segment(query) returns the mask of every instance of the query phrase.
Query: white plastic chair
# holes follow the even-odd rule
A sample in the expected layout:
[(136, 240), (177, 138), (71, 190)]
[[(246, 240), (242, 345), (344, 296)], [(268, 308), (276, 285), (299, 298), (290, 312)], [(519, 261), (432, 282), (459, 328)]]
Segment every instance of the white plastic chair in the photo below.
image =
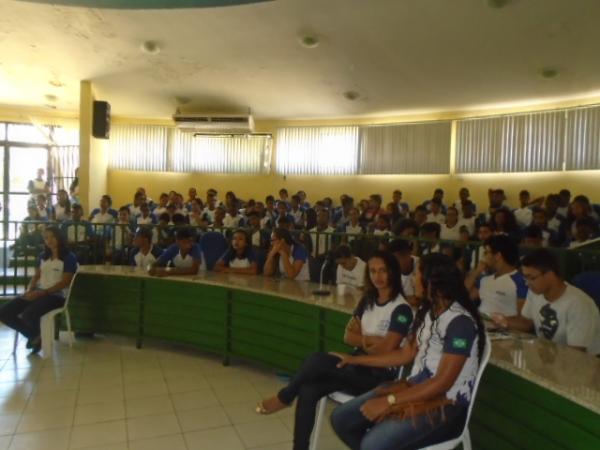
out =
[[(48, 358), (52, 356), (55, 337), (55, 317), (60, 314), (64, 314), (66, 321), (69, 345), (71, 347), (74, 341), (74, 336), (71, 327), (70, 317), (68, 309), (68, 304), (77, 273), (76, 271), (71, 281), (67, 294), (64, 305), (60, 308), (55, 309), (50, 311), (41, 317), (40, 322), (40, 327), (41, 331), (40, 335), (42, 344), (42, 354), (43, 358)], [(13, 356), (16, 352), (19, 338), (19, 333), (15, 331), (15, 335), (13, 349)]]
[[(487, 334), (483, 357), (479, 366), (471, 400), (468, 410), (464, 428), (460, 436), (454, 439), (423, 448), (420, 450), (453, 450), (461, 443), (463, 450), (470, 450), (472, 449), (470, 436), (468, 426), (470, 419), (480, 381), (491, 354), (491, 342)], [(327, 401), (329, 399), (339, 404), (343, 404), (355, 397), (339, 391), (322, 398), (319, 402), (316, 420), (310, 446), (310, 450), (318, 450), (318, 441), (324, 420)]]

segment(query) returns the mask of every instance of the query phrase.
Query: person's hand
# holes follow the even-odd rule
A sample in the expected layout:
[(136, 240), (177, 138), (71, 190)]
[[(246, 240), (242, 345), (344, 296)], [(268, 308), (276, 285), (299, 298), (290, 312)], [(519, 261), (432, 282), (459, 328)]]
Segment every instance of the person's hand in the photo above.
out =
[(334, 356), (340, 358), (340, 360), (337, 364), (336, 367), (341, 369), (342, 368), (349, 364), (353, 364), (353, 356), (345, 353), (337, 352), (329, 352), (329, 354)]
[(387, 410), (390, 405), (385, 397), (377, 397), (367, 401), (362, 405), (360, 409), (363, 416), (372, 422), (376, 422), (379, 417)]
[(500, 313), (492, 313), (491, 316), (492, 321), (499, 327), (505, 329), (509, 328), (508, 327), (508, 321), (505, 315), (504, 315)]
[(276, 255), (280, 252), (281, 244), (284, 241), (278, 240), (272, 244), (271, 250), (269, 252), (269, 256), (274, 256)]
[(45, 292), (40, 290), (32, 290), (34, 291), (29, 291), (25, 293), (22, 297), (22, 298), (26, 300), (31, 301), (35, 300), (45, 295)]
[(480, 260), (477, 265), (476, 267), (476, 271), (480, 273), (485, 272), (488, 270), (488, 267), (484, 260)]
[(281, 240), (280, 242), (279, 253), (282, 257), (287, 258), (289, 258), (290, 254), (290, 247), (285, 241)]

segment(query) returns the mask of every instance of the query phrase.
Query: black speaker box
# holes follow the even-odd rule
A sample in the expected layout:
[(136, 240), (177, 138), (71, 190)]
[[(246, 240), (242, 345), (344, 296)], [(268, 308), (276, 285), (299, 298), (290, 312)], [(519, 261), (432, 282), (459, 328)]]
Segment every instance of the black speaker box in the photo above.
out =
[(92, 134), (94, 138), (105, 139), (109, 139), (110, 131), (110, 103), (103, 101), (93, 101), (93, 113)]

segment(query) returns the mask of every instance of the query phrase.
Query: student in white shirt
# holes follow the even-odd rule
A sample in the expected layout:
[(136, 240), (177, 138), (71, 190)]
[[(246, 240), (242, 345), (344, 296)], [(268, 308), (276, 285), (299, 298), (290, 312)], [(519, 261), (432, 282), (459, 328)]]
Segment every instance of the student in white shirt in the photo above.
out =
[[(393, 380), (397, 375), (397, 370), (391, 365), (365, 371), (361, 366), (336, 367), (340, 361), (340, 356), (324, 352), (317, 352), (308, 357), (289, 383), (276, 394), (263, 400), (257, 407), (257, 412), (261, 414), (271, 414), (290, 406), (296, 400), (293, 446), (295, 450), (308, 450), (317, 404), (322, 397), (337, 390), (343, 390), (356, 395), (368, 391), (383, 382)], [(369, 259), (365, 293), (348, 324), (344, 336), (345, 343), (356, 348), (355, 354), (383, 354), (397, 349), (408, 334), (413, 317), (412, 310), (403, 297), (399, 280), (397, 261), (387, 252), (375, 252)]]
[(71, 203), (69, 199), (69, 196), (66, 190), (60, 189), (57, 194), (57, 203), (53, 207), (53, 220), (60, 222), (70, 219), (71, 215)]
[(394, 256), (397, 260), (399, 264), (402, 285), (405, 298), (410, 305), (417, 308), (419, 299), (417, 298), (416, 285), (416, 275), (419, 262), (419, 258), (412, 255), (412, 246), (410, 241), (403, 239), (395, 239), (388, 244), (387, 248)]
[(140, 226), (147, 225), (153, 225), (157, 223), (157, 219), (150, 211), (149, 205), (145, 202), (139, 206), (140, 213), (135, 219), (136, 225)]
[[(489, 316), (496, 312), (509, 316), (515, 316), (520, 314), (527, 295), (527, 286), (522, 275), (517, 269), (519, 261), (519, 253), (517, 244), (509, 237), (505, 235), (495, 235), (485, 241), (483, 258), (474, 270), (470, 272), (466, 278), (465, 283), (472, 299), (481, 301), (480, 311)], [(493, 273), (487, 275), (483, 274), (488, 271)]]
[[(95, 209), (91, 212), (89, 220), (93, 224), (110, 224), (116, 222), (118, 214), (117, 211), (111, 208), (112, 204), (112, 198), (108, 195), (102, 195), (100, 202), (100, 207)], [(102, 234), (103, 227), (97, 227), (96, 234)]]
[(329, 210), (323, 208), (317, 215), (317, 223), (315, 227), (309, 230), (312, 243), (311, 255), (315, 258), (324, 255), (332, 249), (331, 240), (331, 233), (335, 232), (335, 230), (329, 223), (330, 219)]
[[(354, 235), (362, 234), (364, 233), (364, 229), (359, 221), (360, 217), (360, 213), (358, 208), (354, 207), (349, 210), (349, 221), (338, 228), (337, 231), (342, 233)], [(348, 237), (347, 240), (349, 242), (354, 238)]]
[(282, 277), (299, 281), (309, 281), (308, 260), (308, 255), (305, 248), (299, 243), (293, 240), (289, 230), (281, 228), (275, 228), (271, 235), (271, 247), (268, 253), (264, 266), (263, 272), (265, 276), (273, 276), (279, 273)]
[(410, 212), (410, 208), (407, 202), (402, 202), (402, 198), (403, 194), (402, 191), (398, 190), (394, 190), (392, 196), (392, 201), (395, 205), (400, 216), (404, 217), (408, 216)]
[(427, 222), (421, 226), (419, 234), (421, 238), (425, 240), (424, 242), (420, 242), (421, 251), (421, 255), (440, 252), (439, 238), (440, 239), (441, 228), (439, 224), (434, 222)]
[(462, 212), (459, 210), (460, 217), (458, 222), (459, 226), (466, 226), (468, 230), (470, 236), (474, 236), (476, 224), (475, 211), (475, 206), (472, 202), (468, 201), (462, 205)]
[(44, 231), (44, 250), (38, 260), (35, 273), (25, 293), (0, 307), (0, 321), (19, 332), (28, 339), (27, 346), (35, 354), (41, 349), (40, 326), (40, 320), (42, 316), (52, 310), (62, 307), (68, 294), (68, 288), (77, 269), (77, 260), (75, 255), (68, 250), (63, 235), (57, 227), (51, 226)]
[(38, 194), (36, 197), (36, 205), (41, 219), (46, 220), (52, 220), (54, 216), (54, 212), (52, 206), (48, 206), (48, 200), (45, 194)]
[(134, 219), (141, 214), (141, 206), (145, 201), (145, 194), (142, 194), (144, 193), (137, 191), (134, 196), (133, 203), (132, 203), (128, 205), (130, 217)]
[(153, 244), (153, 233), (151, 228), (145, 227), (140, 227), (136, 232), (133, 242), (134, 250), (132, 253), (130, 261), (131, 265), (146, 270), (156, 262), (162, 254), (163, 250)]
[(217, 272), (254, 275), (258, 274), (258, 263), (255, 255), (253, 251), (249, 236), (244, 230), (236, 230), (232, 236), (230, 248), (224, 253), (216, 263), (214, 269)]
[(464, 211), (464, 205), (468, 204), (472, 205), (472, 210), (473, 216), (476, 212), (476, 207), (475, 203), (470, 200), (470, 191), (464, 187), (459, 190), (459, 198), (454, 204), (454, 205), (459, 213), (459, 215), (462, 215)]
[(519, 196), (520, 208), (515, 209), (513, 212), (515, 216), (518, 225), (522, 228), (524, 228), (530, 225), (532, 221), (532, 211), (530, 205), (530, 193), (526, 190), (521, 190)]
[(161, 193), (159, 199), (159, 203), (158, 205), (152, 212), (158, 222), (158, 218), (163, 214), (168, 212), (167, 208), (168, 204), (169, 197), (167, 193)]
[(336, 285), (348, 285), (357, 288), (362, 288), (364, 284), (366, 269), (366, 264), (363, 260), (352, 254), (352, 252), (349, 246), (344, 244), (339, 246), (336, 250), (335, 255), (335, 263), (337, 264), (336, 277)]
[(594, 302), (586, 293), (563, 280), (556, 257), (549, 250), (539, 249), (521, 259), (522, 273), (529, 287), (528, 295), (520, 316), (509, 316), (501, 314), (492, 315), (493, 320), (501, 327), (527, 332), (535, 332), (538, 336), (562, 345), (566, 345), (579, 350), (586, 351), (593, 355), (600, 355), (600, 313)]
[(177, 230), (175, 243), (165, 250), (156, 262), (152, 266), (149, 271), (149, 275), (161, 277), (172, 275), (196, 275), (203, 266), (203, 259), (200, 244), (196, 243), (194, 239), (195, 235), (191, 228), (186, 227)]
[(447, 210), (446, 219), (445, 223), (441, 225), (440, 239), (445, 240), (451, 240), (456, 241), (460, 239), (460, 226), (458, 218), (458, 211), (455, 207), (451, 206)]
[(401, 348), (374, 355), (351, 356), (340, 354), (341, 360), (337, 367), (343, 367), (347, 364), (359, 364), (371, 367), (403, 366), (413, 362), (409, 379), (385, 384), (337, 407), (332, 413), (331, 422), (338, 437), (351, 449), (388, 450), (403, 450), (428, 447), (460, 435), (465, 425), (469, 405), (472, 400), (474, 386), (485, 345), (485, 328), (475, 305), (469, 301), (462, 275), (451, 258), (440, 254), (433, 254), (422, 258), (418, 278), (422, 281), (423, 303), (417, 313), (406, 343)]
[(223, 220), (223, 224), (225, 228), (234, 229), (239, 228), (244, 226), (243, 217), (239, 214), (239, 210), (236, 203), (230, 203), (227, 208), (227, 212)]
[(442, 205), (440, 200), (434, 199), (429, 202), (429, 206), (430, 212), (427, 216), (427, 222), (431, 222), (441, 224), (445, 223), (446, 218), (442, 210)]

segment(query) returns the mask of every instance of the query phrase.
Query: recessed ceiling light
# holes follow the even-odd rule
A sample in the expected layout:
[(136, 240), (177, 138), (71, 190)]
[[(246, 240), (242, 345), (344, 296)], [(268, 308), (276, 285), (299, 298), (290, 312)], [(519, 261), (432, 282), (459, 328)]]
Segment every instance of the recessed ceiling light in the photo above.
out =
[(540, 72), (541, 77), (545, 79), (552, 79), (557, 77), (560, 73), (558, 69), (549, 67), (547, 68), (542, 68)]
[(141, 44), (140, 49), (143, 53), (151, 55), (155, 55), (159, 54), (161, 50), (160, 46), (158, 42), (149, 40), (150, 41), (146, 41)]
[(318, 47), (319, 43), (319, 38), (315, 35), (309, 35), (311, 34), (307, 35), (300, 36), (299, 40), (301, 45), (306, 48), (314, 48)]
[(191, 98), (190, 97), (182, 96), (175, 96), (175, 100), (177, 104), (183, 105), (187, 104), (191, 102)]
[(49, 84), (55, 87), (56, 87), (60, 88), (65, 86), (64, 83), (63, 83), (57, 79), (54, 79), (49, 81)]
[(56, 102), (58, 99), (59, 98), (55, 95), (51, 94), (47, 94), (44, 96), (47, 101), (51, 103)]
[(47, 104), (43, 105), (47, 108), (52, 109), (57, 109), (57, 106), (55, 105)]
[(353, 101), (359, 98), (360, 96), (360, 94), (359, 93), (355, 91), (350, 90), (343, 93), (344, 98), (345, 98), (348, 100)]

